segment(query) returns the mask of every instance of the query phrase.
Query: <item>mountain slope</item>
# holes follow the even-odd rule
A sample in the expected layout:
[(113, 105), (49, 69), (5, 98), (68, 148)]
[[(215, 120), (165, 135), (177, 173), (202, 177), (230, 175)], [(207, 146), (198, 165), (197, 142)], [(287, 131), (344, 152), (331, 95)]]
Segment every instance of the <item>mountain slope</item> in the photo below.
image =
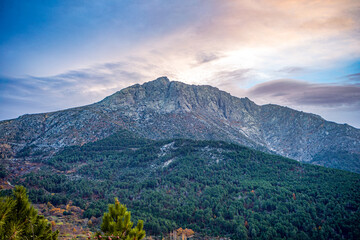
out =
[[(179, 82), (171, 82), (165, 77), (141, 85), (138, 84), (124, 89), (95, 104), (56, 112), (43, 114), (25, 115), (13, 120), (4, 121), (0, 122), (0, 144), (7, 144), (3, 151), (8, 155), (27, 156), (35, 153), (42, 157), (52, 154), (65, 146), (72, 145), (79, 145), (106, 137), (122, 128), (128, 129), (150, 139), (165, 139), (177, 137), (208, 140), (222, 140), (241, 144), (268, 152), (272, 152), (304, 162), (311, 162), (327, 166), (340, 168), (360, 173), (360, 165), (355, 163), (360, 163), (360, 130), (347, 125), (342, 125), (326, 121), (317, 115), (300, 112), (288, 108), (275, 105), (269, 105), (259, 106), (247, 98), (238, 98), (211, 86), (201, 86), (189, 85)], [(331, 156), (337, 156), (341, 151), (343, 158), (335, 161)], [(322, 156), (329, 157), (326, 162)]]
[(17, 184), (24, 184), (29, 188), (32, 200), (41, 203), (66, 204), (70, 201), (85, 210), (84, 217), (100, 216), (107, 209), (107, 205), (116, 197), (132, 211), (132, 218), (145, 220), (145, 228), (148, 234), (162, 235), (180, 227), (192, 228), (195, 232), (211, 236), (225, 236), (237, 239), (359, 239), (360, 235), (360, 174), (305, 164), (276, 155), (272, 155), (234, 144), (216, 141), (199, 141), (178, 139), (157, 141), (140, 138), (123, 130), (102, 140), (79, 147), (75, 146), (66, 148), (54, 157), (43, 162), (44, 166), (40, 170), (18, 178)]

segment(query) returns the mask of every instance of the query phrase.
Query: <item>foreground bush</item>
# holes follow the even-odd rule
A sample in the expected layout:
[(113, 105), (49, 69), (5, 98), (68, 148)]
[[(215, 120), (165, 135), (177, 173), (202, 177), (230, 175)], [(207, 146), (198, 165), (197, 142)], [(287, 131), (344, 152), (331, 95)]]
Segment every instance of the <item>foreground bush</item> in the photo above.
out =
[(0, 239), (16, 240), (25, 239), (31, 239), (52, 240), (57, 239), (58, 231), (53, 232), (51, 228), (51, 224), (42, 216), (37, 214), (37, 212), (28, 200), (28, 196), (24, 187), (20, 186), (16, 186), (11, 197), (0, 197)]
[[(132, 228), (133, 224), (130, 219), (132, 214), (127, 210), (126, 206), (122, 204), (115, 198), (115, 204), (109, 204), (109, 212), (104, 213), (102, 221), (101, 229), (105, 236), (110, 239), (135, 240), (140, 240), (144, 238), (146, 234), (143, 228), (143, 221), (139, 220), (136, 227)], [(101, 236), (101, 232), (97, 232), (96, 236)]]

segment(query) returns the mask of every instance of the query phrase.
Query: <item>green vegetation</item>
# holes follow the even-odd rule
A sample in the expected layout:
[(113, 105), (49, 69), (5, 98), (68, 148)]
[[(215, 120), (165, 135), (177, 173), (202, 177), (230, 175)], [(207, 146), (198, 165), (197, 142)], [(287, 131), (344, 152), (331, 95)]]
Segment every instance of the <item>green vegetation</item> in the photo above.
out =
[[(139, 219), (137, 226), (134, 228), (132, 228), (133, 224), (134, 223), (130, 221), (131, 213), (127, 211), (126, 206), (120, 203), (116, 197), (115, 204), (109, 205), (109, 212), (105, 213), (102, 220), (101, 229), (106, 237), (113, 236), (114, 239), (130, 240), (142, 240), (145, 236), (145, 232), (143, 229), (143, 221)], [(101, 235), (101, 233), (96, 233), (97, 236)]]
[(50, 223), (42, 216), (39, 216), (28, 200), (28, 198), (25, 187), (20, 186), (15, 187), (12, 197), (0, 197), (0, 239), (18, 240), (23, 239), (32, 239), (53, 240), (57, 239), (58, 232), (52, 232)]
[(145, 221), (144, 228), (148, 233), (158, 235), (168, 232), (179, 227), (190, 228), (199, 233), (212, 236), (226, 236), (237, 239), (360, 239), (360, 178), (358, 174), (306, 164), (274, 155), (267, 154), (241, 146), (222, 142), (182, 140), (152, 141), (137, 137), (126, 131), (122, 131), (106, 139), (79, 147), (70, 147), (45, 162), (46, 166), (40, 171), (23, 176), (18, 181), (29, 186), (31, 200), (41, 203), (65, 204), (70, 200), (85, 210), (84, 217), (101, 216), (115, 197), (132, 209), (132, 215), (135, 220), (141, 219)]
[(319, 153), (315, 155), (311, 163), (333, 168), (345, 170), (350, 171), (355, 171), (356, 169), (360, 169), (360, 154), (352, 153), (345, 151), (338, 151), (334, 152), (330, 151), (325, 151)]
[(0, 160), (1, 161), (0, 164), (0, 179), (6, 177), (7, 176), (7, 172), (5, 164)]

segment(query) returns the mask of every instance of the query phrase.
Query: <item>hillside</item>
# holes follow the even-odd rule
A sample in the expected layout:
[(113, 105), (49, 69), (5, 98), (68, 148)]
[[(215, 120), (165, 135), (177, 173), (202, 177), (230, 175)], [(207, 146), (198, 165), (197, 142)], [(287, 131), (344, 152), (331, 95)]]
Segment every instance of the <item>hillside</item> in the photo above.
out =
[(289, 108), (273, 105), (259, 106), (247, 98), (238, 98), (211, 86), (203, 86), (189, 85), (179, 82), (170, 81), (165, 77), (140, 85), (138, 84), (124, 89), (95, 104), (56, 112), (39, 114), (25, 115), (15, 119), (0, 122), (0, 146), (2, 158), (12, 159), (17, 158), (37, 158), (42, 159), (52, 155), (66, 146), (75, 145), (80, 145), (102, 139), (123, 128), (127, 129), (147, 138), (156, 140), (174, 138), (188, 138), (202, 140), (220, 140), (245, 145), (262, 151), (275, 153), (304, 162), (308, 162), (355, 172), (360, 172), (360, 130), (347, 125), (342, 125), (326, 121), (317, 115), (296, 111)]
[(80, 146), (68, 147), (52, 158), (44, 161), (40, 170), (19, 177), (16, 183), (25, 185), (29, 188), (32, 201), (40, 203), (50, 202), (55, 205), (66, 204), (71, 200), (74, 204), (85, 210), (83, 218), (99, 217), (116, 196), (131, 209), (134, 219), (145, 219), (145, 228), (148, 234), (161, 235), (179, 227), (190, 228), (196, 232), (210, 236), (227, 236), (233, 239), (284, 239), (360, 239), (360, 178), (358, 174), (306, 164), (275, 155), (271, 155), (242, 146), (218, 141), (201, 141), (177, 139), (156, 141), (141, 138), (125, 130), (122, 130), (105, 139)]

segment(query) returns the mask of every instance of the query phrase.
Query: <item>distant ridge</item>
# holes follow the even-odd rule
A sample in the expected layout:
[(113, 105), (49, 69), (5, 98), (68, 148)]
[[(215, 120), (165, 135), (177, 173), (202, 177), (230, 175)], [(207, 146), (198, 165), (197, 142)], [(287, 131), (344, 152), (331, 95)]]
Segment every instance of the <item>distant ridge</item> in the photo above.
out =
[(360, 173), (360, 130), (350, 126), (327, 121), (317, 115), (298, 111), (289, 108), (271, 104), (259, 106), (247, 98), (238, 98), (231, 95), (214, 87), (208, 86), (189, 85), (181, 82), (171, 81), (166, 77), (161, 77), (155, 80), (141, 85), (137, 84), (121, 90), (95, 104), (49, 113), (25, 115), (15, 119), (0, 122), (0, 144), (3, 158), (46, 157), (68, 145), (80, 145), (102, 139), (119, 130), (124, 128), (137, 133), (147, 138), (154, 139), (186, 138), (208, 140), (222, 140), (241, 144), (267, 152), (271, 152), (300, 161), (313, 163)]

